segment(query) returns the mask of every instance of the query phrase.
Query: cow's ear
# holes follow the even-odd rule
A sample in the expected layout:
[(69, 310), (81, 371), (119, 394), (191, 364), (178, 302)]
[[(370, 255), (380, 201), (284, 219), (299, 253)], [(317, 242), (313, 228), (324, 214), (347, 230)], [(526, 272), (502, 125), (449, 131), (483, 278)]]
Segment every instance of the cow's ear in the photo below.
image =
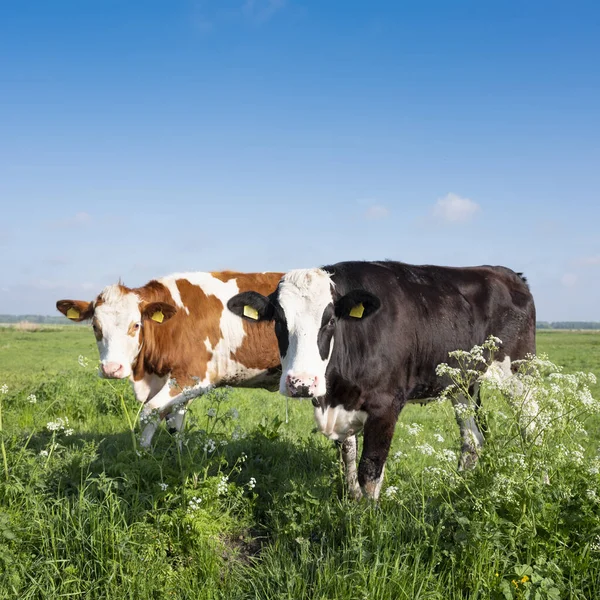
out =
[(92, 302), (64, 299), (66, 300), (60, 300), (56, 302), (56, 308), (70, 320), (78, 322), (92, 318), (94, 313), (94, 307)]
[(178, 309), (174, 306), (168, 303), (160, 302), (153, 302), (145, 305), (142, 310), (142, 318), (153, 321), (159, 324), (169, 320), (171, 318), (176, 314)]
[(364, 290), (353, 290), (339, 299), (335, 303), (335, 313), (337, 318), (355, 321), (364, 319), (375, 313), (381, 307), (381, 302), (378, 297)]
[(269, 321), (273, 319), (273, 307), (268, 297), (253, 291), (249, 291), (238, 294), (230, 299), (227, 304), (228, 309), (235, 314), (247, 320), (256, 322), (261, 321)]

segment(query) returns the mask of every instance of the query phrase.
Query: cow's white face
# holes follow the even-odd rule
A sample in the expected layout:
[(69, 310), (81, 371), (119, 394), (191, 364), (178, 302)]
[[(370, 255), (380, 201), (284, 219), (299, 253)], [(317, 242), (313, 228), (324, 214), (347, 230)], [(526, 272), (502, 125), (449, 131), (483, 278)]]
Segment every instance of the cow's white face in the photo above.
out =
[(316, 397), (324, 395), (326, 391), (326, 380), (325, 375), (333, 347), (334, 341), (333, 335), (335, 320), (331, 279), (329, 274), (320, 269), (290, 271), (282, 279), (279, 285), (277, 299), (281, 319), (275, 318), (275, 328), (278, 338), (282, 363), (282, 376), (280, 382), (280, 393), (292, 396), (309, 396)]
[(100, 374), (105, 377), (112, 378), (125, 378), (131, 375), (133, 365), (140, 351), (140, 334), (142, 323), (142, 314), (140, 308), (140, 298), (133, 292), (124, 292), (117, 284), (104, 289), (100, 296), (94, 311), (92, 325), (96, 338), (100, 356), (101, 369)]
[(283, 276), (276, 291), (267, 298), (255, 292), (243, 292), (231, 298), (227, 304), (229, 310), (250, 321), (274, 320), (282, 366), (282, 376), (280, 382), (280, 393), (294, 397), (320, 397), (327, 393), (326, 372), (333, 353), (336, 328), (341, 320), (358, 322), (380, 309), (380, 299), (363, 289), (354, 290), (341, 297), (336, 292), (330, 274), (323, 269), (293, 270)]
[[(119, 284), (115, 284), (105, 288), (94, 302), (71, 300), (61, 300), (57, 302), (57, 309), (71, 319), (75, 321), (91, 320), (100, 356), (100, 373), (101, 377), (120, 379), (129, 377), (143, 344), (142, 328), (158, 326), (176, 314), (177, 308), (169, 303), (161, 302), (145, 302), (131, 289)], [(146, 331), (146, 336), (151, 332)]]

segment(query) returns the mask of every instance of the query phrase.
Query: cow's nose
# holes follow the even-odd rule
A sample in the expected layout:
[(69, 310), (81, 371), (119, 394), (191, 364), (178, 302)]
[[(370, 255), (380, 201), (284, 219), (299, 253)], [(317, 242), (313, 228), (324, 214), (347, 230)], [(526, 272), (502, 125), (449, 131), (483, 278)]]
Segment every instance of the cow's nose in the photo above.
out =
[(302, 398), (313, 396), (317, 383), (317, 377), (308, 375), (287, 375), (286, 380), (286, 386), (289, 396), (293, 397)]
[(120, 378), (123, 372), (123, 365), (119, 363), (115, 362), (108, 362), (102, 364), (102, 372), (105, 377), (110, 378)]

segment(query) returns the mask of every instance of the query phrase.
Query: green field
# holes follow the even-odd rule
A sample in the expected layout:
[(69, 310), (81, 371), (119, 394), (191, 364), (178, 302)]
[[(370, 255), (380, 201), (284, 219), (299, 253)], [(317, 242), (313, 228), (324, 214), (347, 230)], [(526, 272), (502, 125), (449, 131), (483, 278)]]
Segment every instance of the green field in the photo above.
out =
[[(29, 332), (0, 327), (0, 434), (0, 598), (195, 598), (334, 599), (600, 598), (600, 423), (593, 407), (571, 412), (548, 425), (548, 436), (526, 444), (512, 426), (506, 401), (490, 392), (486, 405), (487, 443), (478, 468), (465, 474), (456, 473), (454, 455), (461, 445), (449, 403), (407, 407), (401, 414), (379, 505), (346, 499), (337, 449), (321, 435), (313, 433), (312, 405), (307, 401), (289, 401), (289, 422), (285, 424), (286, 402), (280, 395), (260, 390), (229, 390), (194, 401), (181, 446), (161, 427), (151, 453), (138, 448), (136, 418), (139, 408), (127, 382), (102, 381), (96, 374), (97, 353), (93, 336), (88, 327), (65, 327)], [(590, 371), (600, 375), (600, 333), (545, 331), (538, 334), (538, 350), (569, 371)], [(570, 401), (579, 393), (567, 379), (559, 392)], [(589, 385), (595, 398), (600, 398), (600, 384)], [(79, 365), (79, 355), (89, 358), (88, 367)], [(219, 410), (216, 417), (207, 416), (209, 407)]]

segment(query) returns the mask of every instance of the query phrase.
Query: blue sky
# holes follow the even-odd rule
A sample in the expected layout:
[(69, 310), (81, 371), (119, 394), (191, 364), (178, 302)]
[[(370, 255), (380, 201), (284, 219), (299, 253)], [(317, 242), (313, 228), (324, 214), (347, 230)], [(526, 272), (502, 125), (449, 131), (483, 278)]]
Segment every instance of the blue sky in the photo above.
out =
[(590, 2), (414, 2), (273, 0), (139, 1), (104, 0), (2, 1), (0, 5), (0, 313), (55, 314), (54, 301), (63, 298), (90, 299), (119, 277), (132, 286), (172, 272), (190, 270), (285, 270), (353, 259), (388, 259), (448, 265), (503, 264), (528, 275), (541, 320), (600, 320), (600, 7)]

